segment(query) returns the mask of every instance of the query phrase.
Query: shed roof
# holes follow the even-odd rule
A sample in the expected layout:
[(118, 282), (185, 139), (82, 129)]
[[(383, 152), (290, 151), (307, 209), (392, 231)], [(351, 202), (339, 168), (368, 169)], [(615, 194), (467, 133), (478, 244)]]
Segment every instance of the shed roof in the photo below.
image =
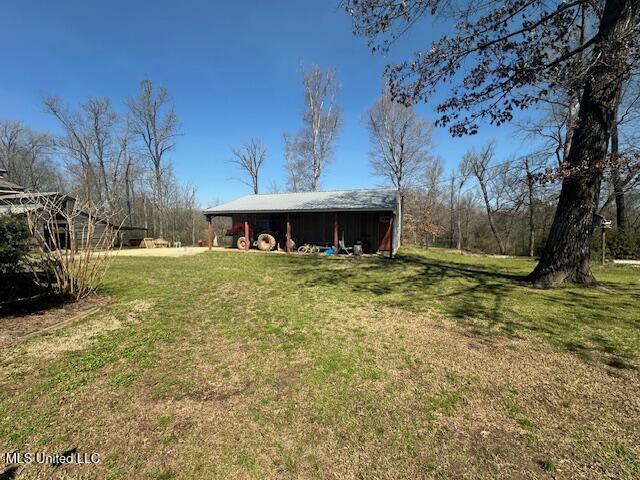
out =
[(54, 197), (56, 196), (73, 198), (69, 196), (62, 194), (58, 192), (14, 192), (9, 194), (3, 195), (0, 198), (1, 201), (6, 202), (13, 200), (30, 200), (42, 197), (46, 197), (49, 196)]
[(16, 184), (8, 180), (6, 177), (7, 170), (3, 168), (0, 168), (0, 194), (7, 193), (18, 192), (24, 190), (22, 186)]
[[(52, 197), (73, 202), (77, 199), (69, 195), (56, 192), (15, 192), (15, 193), (4, 195), (0, 195), (0, 215), (12, 214), (21, 215), (36, 210), (46, 208), (39, 202), (39, 198)], [(147, 227), (124, 225), (119, 225), (107, 219), (96, 217), (97, 221), (116, 227), (121, 230), (133, 230), (148, 231)]]
[(42, 205), (35, 203), (30, 203), (26, 204), (13, 205), (9, 204), (5, 205), (0, 204), (0, 215), (6, 215), (10, 214), (17, 215), (22, 215), (32, 211), (41, 209)]
[(1, 176), (0, 177), (0, 192), (18, 192), (24, 190), (24, 188), (23, 187), (16, 184), (7, 180)]
[(204, 214), (225, 215), (237, 213), (305, 212), (310, 211), (324, 212), (343, 211), (392, 211), (396, 209), (398, 202), (398, 195), (396, 190), (390, 189), (363, 189), (359, 190), (346, 190), (334, 191), (247, 195), (227, 203), (205, 209)]

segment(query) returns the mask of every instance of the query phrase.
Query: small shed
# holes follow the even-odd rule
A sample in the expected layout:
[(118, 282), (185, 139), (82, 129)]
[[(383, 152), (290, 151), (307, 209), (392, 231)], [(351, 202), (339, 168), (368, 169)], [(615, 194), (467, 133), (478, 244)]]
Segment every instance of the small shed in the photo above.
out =
[(397, 250), (400, 238), (401, 204), (398, 192), (392, 189), (362, 189), (350, 190), (247, 195), (225, 204), (214, 206), (203, 211), (209, 223), (209, 233), (208, 244), (212, 245), (211, 221), (215, 217), (230, 217), (233, 225), (244, 225), (240, 233), (246, 236), (257, 235), (263, 232), (271, 233), (282, 248), (289, 251), (291, 243), (286, 240), (291, 239), (297, 245), (309, 244), (338, 246), (341, 240), (349, 247), (360, 241), (366, 252), (381, 252), (393, 256)]
[[(21, 192), (6, 194), (0, 194), (0, 215), (9, 214), (13, 215), (26, 216), (29, 212), (45, 210), (47, 202), (43, 200), (46, 196), (51, 201), (59, 204), (61, 209), (71, 212), (75, 207), (76, 199), (72, 196), (55, 192), (41, 192), (35, 193)], [(46, 242), (51, 248), (78, 248), (71, 245), (71, 238), (81, 239), (85, 238), (89, 216), (86, 212), (80, 210), (73, 225), (69, 225), (66, 218), (59, 213), (54, 213), (56, 218), (49, 222), (40, 222), (38, 228)], [(92, 246), (96, 246), (103, 231), (108, 230), (113, 234), (114, 246), (130, 245), (130, 237), (140, 238), (144, 237), (147, 228), (135, 226), (123, 226), (115, 224), (106, 219), (100, 218), (94, 218), (94, 224), (95, 230), (91, 238)]]

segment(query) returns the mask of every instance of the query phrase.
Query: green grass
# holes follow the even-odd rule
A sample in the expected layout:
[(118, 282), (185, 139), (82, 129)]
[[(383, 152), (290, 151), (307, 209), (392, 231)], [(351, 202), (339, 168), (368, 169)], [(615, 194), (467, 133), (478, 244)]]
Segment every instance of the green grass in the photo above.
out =
[[(72, 448), (100, 452), (105, 461), (98, 466), (64, 466), (60, 475), (106, 478), (327, 478), (421, 478), (569, 476), (634, 478), (640, 475), (638, 416), (640, 337), (640, 270), (629, 267), (594, 267), (604, 290), (567, 286), (552, 290), (535, 290), (520, 280), (534, 267), (532, 260), (469, 256), (407, 248), (395, 259), (345, 259), (223, 252), (176, 258), (118, 258), (100, 291), (115, 300), (110, 306), (70, 327), (12, 346), (0, 362), (0, 453), (10, 449), (60, 451)], [(50, 478), (56, 471), (29, 465), (24, 478)]]

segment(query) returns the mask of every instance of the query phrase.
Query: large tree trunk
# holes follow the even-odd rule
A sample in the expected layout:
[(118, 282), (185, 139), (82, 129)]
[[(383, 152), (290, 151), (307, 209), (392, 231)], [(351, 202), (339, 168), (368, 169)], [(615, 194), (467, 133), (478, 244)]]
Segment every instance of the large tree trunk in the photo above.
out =
[(540, 261), (528, 278), (537, 286), (548, 287), (564, 282), (596, 284), (590, 268), (590, 249), (602, 176), (602, 165), (606, 159), (610, 134), (616, 120), (615, 113), (624, 78), (624, 69), (628, 48), (623, 39), (627, 39), (637, 24), (640, 3), (636, 0), (607, 0), (599, 28), (598, 40), (594, 47), (592, 64), (586, 76), (576, 124), (567, 160), (569, 168), (576, 171), (564, 179), (554, 220)]

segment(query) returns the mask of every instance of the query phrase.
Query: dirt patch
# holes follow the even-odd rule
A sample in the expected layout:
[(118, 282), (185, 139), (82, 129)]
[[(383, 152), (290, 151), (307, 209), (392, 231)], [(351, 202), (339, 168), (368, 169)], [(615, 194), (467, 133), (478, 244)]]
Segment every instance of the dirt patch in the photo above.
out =
[(78, 301), (71, 301), (47, 303), (33, 313), (22, 315), (13, 315), (0, 318), (0, 345), (6, 345), (31, 336), (40, 332), (51, 330), (79, 319), (98, 310), (111, 302), (110, 297), (100, 296), (91, 296)]
[(208, 250), (206, 247), (178, 247), (180, 248), (173, 247), (169, 248), (153, 248), (149, 249), (143, 248), (135, 248), (116, 250), (110, 252), (111, 255), (121, 257), (177, 257), (190, 256), (202, 253)]

